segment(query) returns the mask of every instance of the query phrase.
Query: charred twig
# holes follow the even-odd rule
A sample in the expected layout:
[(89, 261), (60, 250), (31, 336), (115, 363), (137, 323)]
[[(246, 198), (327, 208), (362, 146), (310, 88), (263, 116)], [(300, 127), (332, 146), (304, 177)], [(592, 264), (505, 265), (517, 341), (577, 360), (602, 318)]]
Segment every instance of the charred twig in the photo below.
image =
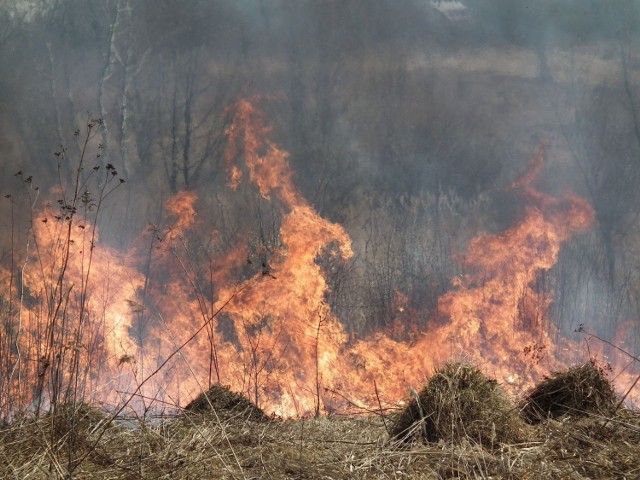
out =
[(386, 417), (383, 413), (383, 409), (381, 403), (377, 386), (375, 379), (373, 379), (374, 389), (380, 413), (381, 418), (382, 418), (385, 429), (386, 430), (388, 434), (390, 434), (390, 430), (387, 424)]
[(362, 411), (362, 412), (367, 413), (373, 414), (378, 416), (382, 416), (384, 410), (397, 410), (394, 408), (381, 409), (377, 410), (371, 409), (358, 404), (354, 401), (348, 398), (343, 394), (334, 389), (329, 388), (325, 386), (325, 392), (335, 395), (341, 398), (347, 402), (350, 406)]

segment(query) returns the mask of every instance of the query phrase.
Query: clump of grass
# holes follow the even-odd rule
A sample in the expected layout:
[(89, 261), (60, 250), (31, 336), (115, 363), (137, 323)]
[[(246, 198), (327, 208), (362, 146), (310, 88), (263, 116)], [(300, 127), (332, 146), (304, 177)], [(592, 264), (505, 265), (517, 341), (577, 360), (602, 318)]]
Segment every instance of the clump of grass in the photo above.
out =
[(502, 389), (495, 380), (487, 378), (478, 368), (464, 363), (450, 363), (435, 372), (421, 392), (415, 396), (394, 422), (391, 432), (393, 438), (405, 441), (421, 438), (429, 442), (445, 441), (459, 443), (463, 440), (470, 440), (486, 445), (514, 441), (519, 437), (523, 424)]
[(591, 361), (582, 365), (573, 367), (567, 370), (554, 373), (550, 376), (544, 378), (521, 402), (521, 411), (524, 418), (530, 423), (535, 424), (549, 418), (557, 418), (567, 414), (575, 416), (586, 416), (592, 414), (601, 414), (608, 415), (614, 412), (618, 399), (611, 384), (602, 368), (592, 361)]
[(105, 412), (98, 408), (90, 405), (84, 402), (69, 402), (58, 405), (54, 411), (45, 415), (43, 419), (47, 421), (52, 428), (53, 438), (63, 438), (71, 432), (81, 433), (85, 435), (95, 431), (109, 420), (109, 416)]
[[(108, 427), (110, 416), (107, 412), (86, 403), (78, 401), (58, 404), (48, 413), (37, 415), (22, 413), (15, 416), (0, 432), (0, 478), (74, 478), (76, 470), (88, 464), (103, 467), (112, 464), (112, 450), (116, 451), (123, 446), (122, 435), (123, 431), (116, 426)], [(108, 434), (100, 442), (100, 434), (103, 428), (109, 428)], [(113, 436), (119, 439), (112, 441)]]
[(253, 420), (260, 421), (268, 420), (270, 418), (261, 409), (242, 395), (231, 391), (228, 387), (219, 384), (215, 384), (210, 388), (199, 395), (184, 408), (187, 412), (203, 414), (214, 412), (220, 417), (224, 418), (237, 417), (241, 417)]

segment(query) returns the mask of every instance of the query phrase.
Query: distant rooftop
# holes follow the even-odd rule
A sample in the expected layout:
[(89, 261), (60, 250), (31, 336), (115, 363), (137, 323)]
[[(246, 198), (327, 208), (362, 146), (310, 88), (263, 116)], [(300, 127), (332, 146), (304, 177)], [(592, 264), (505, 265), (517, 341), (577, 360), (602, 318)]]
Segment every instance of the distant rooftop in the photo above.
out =
[(432, 1), (430, 3), (431, 7), (432, 7), (440, 12), (450, 20), (454, 21), (461, 20), (466, 18), (467, 8), (461, 1), (440, 0)]

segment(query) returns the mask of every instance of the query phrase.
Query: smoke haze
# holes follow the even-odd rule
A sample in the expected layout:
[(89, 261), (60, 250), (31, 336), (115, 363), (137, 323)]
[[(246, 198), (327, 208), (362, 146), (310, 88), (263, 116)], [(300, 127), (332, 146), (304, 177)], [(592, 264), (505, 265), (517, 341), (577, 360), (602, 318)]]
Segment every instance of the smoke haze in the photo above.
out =
[[(140, 266), (152, 256), (138, 245), (148, 240), (148, 224), (160, 230), (174, 221), (163, 205), (180, 192), (193, 192), (198, 229), (188, 233), (196, 263), (237, 252), (247, 264), (229, 273), (237, 284), (256, 274), (255, 265), (267, 270), (282, 248), (281, 225), (289, 207), (277, 194), (265, 195), (252, 178), (230, 189), (233, 158), (228, 152), (236, 102), (252, 97), (268, 121), (268, 136), (288, 153), (293, 185), (319, 216), (342, 227), (352, 241), (353, 256), (346, 258), (326, 253), (315, 259), (326, 276), (325, 302), (353, 340), (384, 329), (397, 341), (410, 340), (433, 325), (437, 303), (467, 271), (460, 260), (472, 238), (502, 233), (524, 218), (529, 200), (510, 185), (525, 173), (539, 148), (545, 147), (545, 162), (535, 186), (547, 196), (581, 195), (593, 208), (593, 225), (565, 239), (554, 266), (541, 271), (530, 288), (550, 297), (543, 316), (560, 334), (575, 340), (580, 326), (637, 353), (640, 337), (640, 189), (640, 1), (629, 0), (609, 2), (481, 0), (446, 1), (348, 0), (26, 0), (0, 6), (0, 157), (4, 171), (0, 191), (12, 197), (1, 206), (2, 261), (9, 266), (15, 246), (28, 244), (31, 232), (27, 213), (57, 199), (56, 185), (70, 181), (82, 148), (81, 138), (88, 120), (102, 119), (88, 145), (92, 161), (103, 168), (111, 163), (126, 182), (107, 198), (99, 220), (100, 242), (109, 248), (136, 253)], [(139, 319), (126, 326), (140, 346), (147, 342), (153, 319)], [(165, 273), (150, 262), (139, 270), (161, 284)], [(72, 168), (58, 170), (57, 155), (64, 148)], [(230, 342), (237, 335), (222, 318), (219, 329)], [(213, 279), (208, 301), (218, 300)], [(139, 279), (138, 291), (148, 287)]]

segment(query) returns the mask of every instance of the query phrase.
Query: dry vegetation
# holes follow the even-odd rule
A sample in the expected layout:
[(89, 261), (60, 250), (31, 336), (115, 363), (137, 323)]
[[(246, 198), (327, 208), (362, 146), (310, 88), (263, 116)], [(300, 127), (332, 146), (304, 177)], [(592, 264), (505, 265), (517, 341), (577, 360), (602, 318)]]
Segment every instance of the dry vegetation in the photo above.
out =
[(583, 365), (577, 366), (564, 371), (553, 373), (550, 377), (545, 377), (525, 398), (521, 404), (523, 416), (531, 423), (537, 423), (547, 418), (557, 418), (566, 414), (574, 416), (583, 416), (593, 413), (612, 414), (616, 409), (619, 401), (603, 370), (594, 362), (590, 362)]
[(200, 394), (185, 407), (185, 411), (195, 414), (214, 414), (228, 418), (240, 417), (258, 421), (264, 421), (268, 419), (267, 415), (261, 409), (251, 402), (244, 396), (232, 391), (228, 388), (219, 384), (215, 384), (206, 391)]
[[(476, 368), (462, 364), (451, 364), (436, 373), (402, 413), (385, 418), (373, 416), (353, 417), (327, 416), (297, 420), (253, 419), (237, 409), (236, 396), (219, 386), (208, 392), (207, 406), (184, 414), (159, 418), (120, 418), (114, 421), (103, 411), (83, 404), (59, 409), (57, 416), (20, 417), (0, 430), (0, 477), (5, 478), (79, 478), (126, 479), (227, 478), (231, 479), (282, 478), (336, 479), (343, 478), (383, 479), (400, 478), (430, 479), (451, 478), (535, 479), (636, 478), (640, 475), (640, 413), (623, 408), (606, 415), (592, 403), (587, 411), (571, 412), (550, 418), (537, 417), (534, 425), (527, 424), (493, 380), (488, 379)], [(395, 426), (420, 401), (423, 415), (417, 418), (416, 431), (430, 431), (427, 442), (417, 434), (410, 442), (406, 438), (394, 439), (386, 429), (395, 422)], [(587, 384), (596, 377), (583, 374), (579, 394), (598, 388), (599, 383)], [(587, 372), (590, 367), (583, 366), (568, 370), (575, 379), (576, 371)], [(571, 396), (558, 396), (556, 387), (553, 398), (561, 402)], [(562, 388), (573, 389), (576, 383), (564, 382)], [(484, 423), (477, 415), (488, 415)], [(427, 422), (428, 428), (422, 429), (421, 422)], [(562, 372), (550, 378), (563, 377)]]
[(414, 397), (395, 421), (391, 433), (394, 438), (406, 441), (419, 437), (429, 442), (448, 441), (460, 442), (464, 440), (471, 440), (486, 446), (493, 446), (499, 443), (517, 442), (523, 434), (522, 429), (523, 424), (517, 413), (496, 381), (488, 378), (476, 367), (462, 363), (451, 363), (436, 371), (422, 391)]

